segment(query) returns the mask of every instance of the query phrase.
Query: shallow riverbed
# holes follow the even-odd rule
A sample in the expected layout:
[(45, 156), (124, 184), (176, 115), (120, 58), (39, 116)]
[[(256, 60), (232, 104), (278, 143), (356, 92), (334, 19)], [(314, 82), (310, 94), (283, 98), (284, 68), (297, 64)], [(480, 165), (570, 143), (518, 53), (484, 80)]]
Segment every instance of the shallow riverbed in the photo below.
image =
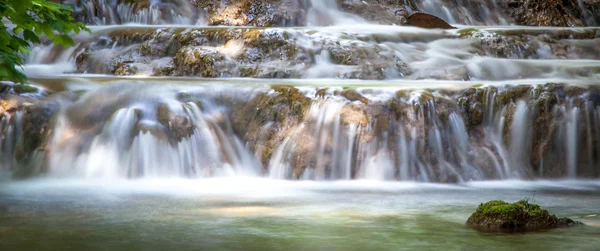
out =
[[(0, 183), (0, 246), (5, 250), (249, 250), (458, 250), (596, 250), (599, 244), (600, 218), (591, 216), (600, 212), (600, 181), (510, 181), (469, 183), (458, 185), (360, 181), (338, 182), (299, 182), (246, 178), (226, 178), (202, 180), (140, 180), (136, 181), (39, 179), (19, 182), (12, 181)], [(586, 226), (524, 234), (483, 234), (465, 227), (464, 223), (479, 203), (493, 199), (514, 200), (529, 199), (545, 207), (558, 216), (581, 217)]]

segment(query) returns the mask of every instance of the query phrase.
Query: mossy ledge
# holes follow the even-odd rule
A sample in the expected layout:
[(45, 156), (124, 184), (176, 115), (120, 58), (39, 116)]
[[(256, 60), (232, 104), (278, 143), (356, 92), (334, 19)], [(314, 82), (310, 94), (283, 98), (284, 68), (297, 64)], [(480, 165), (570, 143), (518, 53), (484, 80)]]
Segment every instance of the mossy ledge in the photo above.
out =
[(538, 205), (530, 203), (526, 200), (522, 200), (514, 203), (510, 203), (499, 200), (495, 200), (480, 204), (476, 211), (470, 216), (466, 224), (470, 227), (480, 231), (491, 232), (519, 232), (532, 231), (564, 227), (569, 227), (582, 224), (574, 221), (568, 218), (560, 218), (550, 214), (547, 210), (543, 209)]

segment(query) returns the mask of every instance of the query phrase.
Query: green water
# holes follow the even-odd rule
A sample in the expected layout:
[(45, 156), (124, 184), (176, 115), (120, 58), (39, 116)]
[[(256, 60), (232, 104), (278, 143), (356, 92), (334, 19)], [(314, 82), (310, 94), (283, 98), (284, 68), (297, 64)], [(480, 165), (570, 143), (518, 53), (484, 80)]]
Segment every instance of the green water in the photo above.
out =
[(534, 200), (559, 216), (582, 216), (600, 213), (600, 181), (526, 182), (515, 181), (472, 183), (461, 185), (433, 185), (409, 183), (353, 182), (332, 183), (275, 181), (263, 179), (214, 179), (202, 181), (175, 180), (133, 181), (92, 181), (38, 180), (22, 182), (5, 182), (0, 184), (0, 250), (547, 250), (600, 250), (600, 219), (594, 216), (581, 219), (587, 226), (523, 234), (492, 234), (480, 233), (465, 227), (464, 222), (480, 202), (495, 199), (512, 201), (527, 198)]

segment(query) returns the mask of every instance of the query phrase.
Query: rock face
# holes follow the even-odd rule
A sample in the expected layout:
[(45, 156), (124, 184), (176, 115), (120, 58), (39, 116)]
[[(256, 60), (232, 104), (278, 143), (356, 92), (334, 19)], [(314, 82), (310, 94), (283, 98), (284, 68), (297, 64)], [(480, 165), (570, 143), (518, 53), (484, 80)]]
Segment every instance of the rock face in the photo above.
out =
[(467, 221), (467, 225), (472, 228), (482, 231), (501, 231), (514, 232), (531, 231), (563, 227), (569, 227), (582, 224), (567, 218), (558, 218), (554, 215), (550, 215), (548, 211), (543, 209), (538, 205), (529, 203), (528, 201), (523, 200), (513, 203), (509, 203), (498, 200), (494, 200), (480, 205)]
[(396, 1), (366, 0), (348, 0), (344, 1), (340, 1), (340, 8), (344, 11), (358, 16), (372, 23), (388, 25), (401, 25), (406, 23), (410, 7)]
[(360, 41), (375, 38), (358, 36), (347, 38), (340, 38), (292, 30), (254, 28), (250, 29), (206, 28), (183, 29), (172, 28), (154, 30), (140, 29), (128, 31), (111, 31), (103, 39), (118, 43), (125, 47), (114, 49), (110, 44), (99, 40), (89, 46), (77, 59), (78, 72), (120, 75), (189, 76), (198, 76), (211, 78), (224, 77), (282, 78), (322, 77), (360, 79), (382, 79), (409, 74), (410, 68), (391, 47)]
[(561, 26), (565, 27), (580, 26), (584, 26), (585, 22), (581, 20), (582, 15), (576, 0), (570, 0), (548, 0), (544, 1), (524, 0), (510, 0), (502, 2), (508, 15), (514, 19), (517, 24), (532, 26)]
[(470, 0), (417, 0), (408, 2), (414, 2), (413, 8), (410, 3), (405, 8), (428, 13), (434, 15), (452, 23), (471, 25), (502, 25), (511, 24), (531, 26), (597, 26), (599, 22), (600, 1), (594, 0), (549, 0), (545, 1), (529, 0), (508, 0), (492, 1)]

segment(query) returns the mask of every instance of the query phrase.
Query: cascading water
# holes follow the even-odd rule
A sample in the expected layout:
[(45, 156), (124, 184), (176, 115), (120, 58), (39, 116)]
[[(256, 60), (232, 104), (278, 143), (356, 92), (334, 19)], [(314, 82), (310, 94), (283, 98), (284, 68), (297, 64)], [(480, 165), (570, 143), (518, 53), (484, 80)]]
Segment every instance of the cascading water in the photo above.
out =
[[(242, 145), (238, 144), (239, 140), (220, 124), (223, 116), (219, 111), (202, 111), (195, 102), (180, 102), (166, 94), (171, 90), (164, 90), (159, 94), (142, 93), (138, 90), (123, 86), (123, 88), (104, 90), (96, 95), (92, 94), (77, 103), (65, 108), (58, 117), (58, 121), (50, 144), (49, 169), (52, 175), (66, 176), (73, 175), (91, 178), (181, 177), (199, 178), (238, 175), (258, 175), (262, 172), (251, 161), (250, 153)], [(112, 94), (121, 95), (116, 101), (124, 104), (103, 103), (103, 113), (94, 112), (102, 98)], [(106, 118), (97, 125), (82, 124), (86, 120), (96, 120)], [(160, 99), (164, 102), (157, 107), (155, 103), (146, 103), (153, 99)]]
[[(497, 107), (502, 96), (509, 95), (511, 89), (501, 92), (485, 87), (476, 92), (484, 92), (492, 99), (485, 101), (488, 107), (482, 117), (492, 118), (477, 130), (456, 105), (449, 105), (443, 100), (461, 100), (465, 98), (459, 94), (446, 94), (434, 93), (435, 100), (430, 100), (429, 93), (420, 91), (408, 92), (408, 96), (397, 96), (405, 91), (366, 89), (360, 93), (333, 88), (321, 97), (309, 89), (302, 90), (298, 97), (311, 104), (306, 108), (306, 116), (295, 122), (272, 121), (245, 133), (234, 123), (248, 119), (250, 124), (259, 123), (265, 119), (263, 112), (253, 115), (237, 113), (240, 105), (285, 97), (285, 91), (251, 93), (246, 91), (228, 95), (210, 86), (199, 90), (176, 84), (169, 87), (147, 86), (142, 90), (128, 86), (123, 83), (89, 92), (77, 102), (61, 108), (49, 142), (45, 148), (48, 161), (42, 169), (55, 176), (76, 176), (94, 178), (186, 177), (199, 178), (239, 175), (262, 176), (283, 179), (345, 180), (352, 179), (443, 181), (461, 181), (561, 175), (561, 171), (545, 167), (552, 164), (552, 154), (543, 157), (538, 171), (533, 169), (529, 153), (534, 152), (532, 142), (540, 140), (531, 133), (532, 121), (543, 119), (542, 115), (530, 110), (533, 101), (524, 100)], [(565, 101), (563, 108), (556, 106), (551, 113), (559, 133), (546, 139), (551, 141), (564, 158), (566, 177), (578, 177), (579, 127), (584, 126), (591, 139), (585, 147), (596, 149), (597, 132), (592, 132), (593, 126), (600, 123), (597, 113), (592, 113), (584, 125), (579, 107), (566, 108), (570, 101)], [(3, 117), (2, 130), (3, 157), (14, 154), (15, 137), (19, 137), (19, 123), (23, 120), (17, 112), (15, 120), (8, 115)], [(286, 103), (280, 103), (283, 118), (294, 119), (293, 113), (286, 113)], [(352, 96), (363, 97), (355, 102), (347, 99)], [(581, 169), (590, 171), (594, 162)], [(257, 140), (242, 144), (255, 136), (260, 136)], [(15, 166), (5, 161), (3, 166)], [(545, 89), (535, 89), (534, 93)]]
[[(444, 249), (527, 250), (596, 250), (600, 228), (600, 42), (600, 27), (583, 27), (600, 23), (599, 1), (556, 1), (406, 0), (401, 1), (317, 0), (64, 0), (75, 7), (74, 18), (89, 25), (91, 32), (72, 36), (77, 46), (66, 48), (45, 42), (32, 47), (23, 69), (29, 80), (25, 86), (0, 80), (0, 250), (107, 250), (248, 250), (433, 250)], [(463, 225), (481, 202), (503, 200), (509, 202), (522, 200), (545, 207), (553, 214), (583, 222), (585, 226), (525, 233), (481, 234)], [(418, 21), (440, 21), (424, 14), (408, 15), (425, 11), (440, 17), (458, 28), (422, 29)]]
[[(17, 107), (4, 110), (0, 125), (3, 169), (14, 170), (35, 159), (37, 164), (23, 175), (46, 173), (57, 177), (115, 178), (257, 176), (278, 179), (341, 180), (360, 179), (436, 182), (467, 182), (472, 180), (576, 177), (596, 177), (600, 174), (596, 168), (600, 132), (594, 128), (599, 122), (596, 84), (599, 67), (595, 27), (576, 30), (549, 28), (538, 29), (481, 27), (456, 30), (425, 30), (412, 27), (370, 25), (359, 16), (345, 12), (337, 1), (313, 1), (300, 3), (306, 8), (306, 28), (252, 28), (183, 26), (175, 28), (155, 24), (192, 24), (191, 18), (197, 18), (186, 1), (151, 1), (146, 5), (117, 1), (89, 1), (78, 7), (88, 23), (98, 24), (91, 35), (75, 36), (78, 45), (68, 49), (47, 45), (36, 47), (28, 57), (25, 72), (40, 86), (74, 95), (55, 104), (52, 109), (31, 109), (30, 103), (41, 97), (19, 101)], [(474, 24), (480, 19), (466, 19), (450, 9), (435, 8), (441, 1), (418, 1), (405, 8), (430, 10), (451, 22)], [(495, 24), (505, 24), (497, 4), (479, 5), (481, 17)], [(230, 18), (255, 19), (255, 7), (275, 9), (275, 5), (249, 5), (251, 10)], [(284, 83), (299, 88), (280, 87), (281, 81), (258, 80), (250, 78), (304, 78)], [(328, 78), (347, 78), (389, 80), (384, 82), (356, 81), (338, 83)], [(23, 126), (37, 120), (36, 115), (44, 118), (39, 127)], [(234, 89), (242, 85), (245, 90), (223, 91), (219, 85)], [(197, 76), (221, 80), (174, 78)], [(231, 10), (217, 6), (210, 12)], [(28, 97), (10, 86), (19, 97)], [(227, 77), (250, 77), (247, 81)], [(565, 39), (565, 32), (572, 32), (571, 38)], [(554, 86), (554, 82), (574, 82)], [(127, 26), (104, 25), (137, 23)], [(161, 82), (163, 86), (144, 82)]]
[(137, 24), (183, 24), (187, 25), (192, 24), (204, 24), (205, 21), (199, 18), (191, 4), (186, 0), (160, 1), (162, 0), (140, 1), (128, 1), (106, 0), (88, 0), (84, 1), (64, 1), (67, 3), (76, 6), (76, 13), (80, 15), (84, 22), (96, 25)]
[(337, 0), (310, 0), (309, 8), (307, 16), (307, 26), (321, 26), (342, 25), (346, 25), (361, 24), (365, 22), (363, 19), (357, 16), (344, 12), (340, 10), (338, 5)]

